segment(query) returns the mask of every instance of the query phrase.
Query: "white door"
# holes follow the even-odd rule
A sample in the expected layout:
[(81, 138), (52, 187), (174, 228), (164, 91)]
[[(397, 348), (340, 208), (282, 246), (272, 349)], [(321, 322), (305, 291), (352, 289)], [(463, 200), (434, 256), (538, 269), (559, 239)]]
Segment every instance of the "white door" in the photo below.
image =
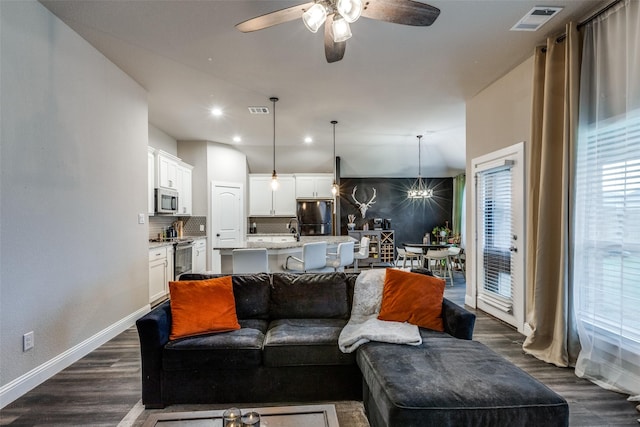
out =
[(242, 227), (244, 223), (243, 204), (243, 188), (242, 184), (236, 183), (224, 183), (212, 182), (211, 210), (212, 237), (213, 247), (239, 247), (243, 236)]
[(474, 227), (472, 285), (476, 307), (496, 317), (517, 328), (519, 332), (524, 333), (525, 295), (525, 282), (524, 259), (525, 252), (524, 217), (525, 213), (524, 202), (524, 143), (520, 143), (472, 160), (475, 188), (472, 205), (475, 219), (473, 223)]

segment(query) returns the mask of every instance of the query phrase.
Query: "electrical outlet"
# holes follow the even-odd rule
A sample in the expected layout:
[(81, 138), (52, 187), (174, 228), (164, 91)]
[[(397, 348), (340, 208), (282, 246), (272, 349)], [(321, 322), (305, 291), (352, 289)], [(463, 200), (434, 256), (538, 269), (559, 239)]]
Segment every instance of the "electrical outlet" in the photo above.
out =
[(141, 213), (139, 213), (138, 216), (138, 224), (145, 224), (145, 214)]
[(31, 331), (23, 335), (23, 351), (25, 352), (33, 348), (34, 346), (34, 333), (35, 332)]
[(200, 232), (205, 231), (205, 227), (202, 223), (199, 227), (199, 230), (202, 231)]

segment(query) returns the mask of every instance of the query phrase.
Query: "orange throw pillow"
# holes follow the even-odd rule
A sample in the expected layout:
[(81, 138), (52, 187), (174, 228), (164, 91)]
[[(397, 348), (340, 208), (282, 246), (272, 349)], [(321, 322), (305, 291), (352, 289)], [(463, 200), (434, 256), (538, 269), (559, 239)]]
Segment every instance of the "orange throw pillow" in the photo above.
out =
[(445, 283), (443, 279), (395, 269), (387, 268), (385, 277), (381, 307), (378, 319), (389, 321), (407, 322), (422, 327), (438, 331), (443, 331), (442, 306)]
[(175, 281), (169, 282), (172, 322), (170, 340), (184, 337), (207, 333), (235, 330), (240, 328), (237, 318), (231, 276), (211, 279), (191, 281)]

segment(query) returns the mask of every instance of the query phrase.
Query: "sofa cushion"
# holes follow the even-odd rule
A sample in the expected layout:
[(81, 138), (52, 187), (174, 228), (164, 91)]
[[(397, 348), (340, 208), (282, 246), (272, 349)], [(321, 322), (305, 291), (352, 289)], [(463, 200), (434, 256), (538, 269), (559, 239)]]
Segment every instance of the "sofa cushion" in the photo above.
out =
[(347, 321), (340, 319), (280, 319), (271, 322), (264, 343), (264, 365), (272, 367), (322, 365), (342, 365), (355, 363), (355, 355), (342, 353), (338, 347), (338, 338)]
[(240, 328), (236, 313), (232, 282), (230, 277), (194, 281), (169, 281), (171, 304), (171, 313), (172, 319), (170, 340), (199, 334), (235, 330)]
[(319, 318), (348, 319), (349, 315), (349, 309), (347, 293), (347, 282), (345, 273), (298, 274), (286, 273), (274, 273), (270, 301), (270, 311), (272, 319)]
[[(236, 312), (238, 319), (247, 319), (251, 318), (269, 320), (270, 275), (265, 273), (257, 274), (235, 275), (232, 276), (233, 289), (236, 306)], [(202, 280), (227, 276), (222, 274), (200, 273), (188, 273), (180, 276), (180, 280)]]
[(407, 425), (411, 426), (434, 425), (448, 426), (467, 425), (522, 426), (526, 425), (563, 426), (568, 424), (568, 405), (564, 399), (525, 372), (480, 343), (468, 340), (452, 339), (427, 339), (418, 347), (373, 343), (364, 344), (357, 352), (357, 362), (362, 372), (367, 395), (366, 401), (375, 405), (373, 412), (388, 426)]
[(262, 349), (265, 336), (263, 331), (267, 330), (267, 322), (263, 320), (240, 321), (244, 325), (250, 325), (255, 327), (244, 327), (238, 330), (228, 332), (184, 338), (167, 343), (163, 350), (163, 368), (168, 371), (203, 369), (208, 370), (212, 369), (239, 368), (254, 368), (262, 365)]
[(384, 287), (380, 311), (378, 319), (389, 321), (408, 322), (418, 326), (440, 331), (444, 330), (442, 318), (442, 303), (445, 284), (444, 280), (431, 276), (403, 271), (397, 269), (387, 268), (384, 281)]

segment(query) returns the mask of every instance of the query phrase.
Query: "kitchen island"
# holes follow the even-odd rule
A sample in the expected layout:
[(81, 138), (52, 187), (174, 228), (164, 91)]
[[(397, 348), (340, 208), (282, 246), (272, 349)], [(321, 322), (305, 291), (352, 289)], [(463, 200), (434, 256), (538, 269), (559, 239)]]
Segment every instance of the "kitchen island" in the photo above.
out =
[(268, 252), (269, 264), (270, 272), (280, 272), (285, 271), (283, 266), (288, 256), (302, 257), (302, 248), (305, 243), (320, 242), (324, 241), (327, 242), (327, 252), (336, 252), (339, 243), (348, 242), (356, 242), (356, 239), (349, 236), (301, 236), (299, 242), (292, 238), (288, 241), (252, 241), (251, 237), (256, 235), (250, 235), (248, 240), (235, 247), (214, 247), (214, 250), (218, 250), (220, 254), (221, 270), (222, 274), (232, 274), (232, 252), (234, 249), (257, 248), (266, 248)]

